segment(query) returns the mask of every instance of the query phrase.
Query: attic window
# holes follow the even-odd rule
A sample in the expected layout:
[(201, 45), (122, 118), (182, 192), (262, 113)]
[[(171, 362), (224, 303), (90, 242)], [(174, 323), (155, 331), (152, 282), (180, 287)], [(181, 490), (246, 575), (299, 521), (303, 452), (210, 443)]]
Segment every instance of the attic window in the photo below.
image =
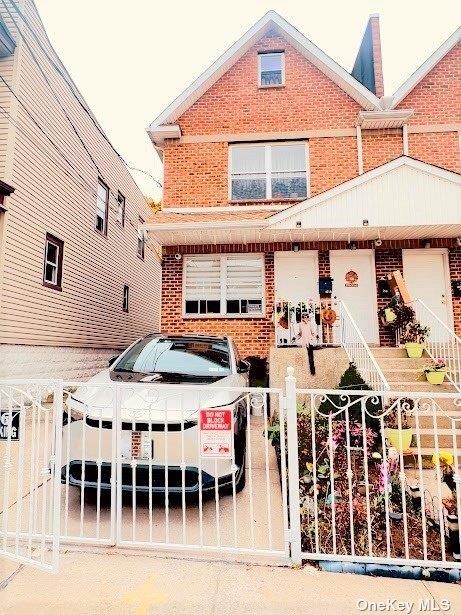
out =
[(282, 50), (277, 52), (259, 53), (258, 56), (258, 78), (260, 87), (271, 87), (283, 85), (285, 80), (284, 53)]

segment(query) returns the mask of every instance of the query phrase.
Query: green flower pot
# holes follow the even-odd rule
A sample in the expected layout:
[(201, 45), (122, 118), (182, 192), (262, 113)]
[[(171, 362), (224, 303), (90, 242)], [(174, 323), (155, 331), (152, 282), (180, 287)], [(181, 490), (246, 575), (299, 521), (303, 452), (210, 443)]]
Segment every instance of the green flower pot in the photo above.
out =
[(426, 372), (426, 376), (427, 380), (430, 384), (437, 385), (441, 385), (443, 382), (445, 378), (446, 372), (445, 370), (436, 370), (438, 371), (434, 371)]
[(409, 342), (405, 344), (405, 348), (407, 352), (408, 357), (411, 358), (421, 358), (423, 354), (424, 350), (424, 345), (420, 343), (410, 342)]
[(413, 433), (413, 428), (401, 429), (402, 430), (397, 429), (387, 428), (386, 431), (386, 437), (390, 445), (399, 451), (405, 451), (409, 450), (411, 444)]

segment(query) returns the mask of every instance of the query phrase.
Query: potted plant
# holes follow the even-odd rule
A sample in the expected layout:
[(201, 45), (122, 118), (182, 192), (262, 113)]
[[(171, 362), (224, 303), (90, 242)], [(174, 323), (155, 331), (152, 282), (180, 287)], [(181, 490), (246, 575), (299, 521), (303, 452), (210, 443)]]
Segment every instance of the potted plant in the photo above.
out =
[(400, 339), (405, 346), (408, 357), (413, 358), (421, 358), (424, 350), (424, 345), (429, 332), (429, 327), (423, 327), (419, 321), (415, 320), (408, 324), (402, 333)]
[(414, 406), (414, 401), (410, 398), (403, 398), (398, 401), (391, 402), (391, 409), (386, 418), (386, 437), (390, 446), (394, 448), (398, 451), (407, 451), (410, 447), (413, 435), (413, 430), (411, 426), (411, 412)]
[(447, 367), (444, 359), (440, 358), (439, 359), (433, 360), (429, 366), (424, 369), (424, 373), (428, 382), (435, 385), (439, 385), (443, 383), (447, 371)]

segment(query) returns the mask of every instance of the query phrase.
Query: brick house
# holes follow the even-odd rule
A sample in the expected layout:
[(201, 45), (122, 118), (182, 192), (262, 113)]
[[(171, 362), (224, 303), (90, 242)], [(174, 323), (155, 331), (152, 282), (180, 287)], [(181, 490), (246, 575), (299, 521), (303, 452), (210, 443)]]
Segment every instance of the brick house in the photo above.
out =
[(242, 354), (266, 357), (277, 336), (274, 304), (321, 299), (332, 277), (332, 297), (344, 300), (368, 343), (394, 344), (394, 340), (379, 323), (377, 310), (388, 302), (385, 285), (380, 283), (390, 271), (401, 270), (413, 297), (418, 297), (448, 328), (461, 334), (461, 298), (451, 294), (461, 276), (461, 29), (456, 30), (392, 96), (384, 96), (378, 15), (370, 16), (351, 75), (276, 13), (269, 11), (151, 123), (148, 132), (156, 150), (164, 160), (164, 209), (149, 222), (146, 229), (163, 248), (162, 331), (232, 334)]

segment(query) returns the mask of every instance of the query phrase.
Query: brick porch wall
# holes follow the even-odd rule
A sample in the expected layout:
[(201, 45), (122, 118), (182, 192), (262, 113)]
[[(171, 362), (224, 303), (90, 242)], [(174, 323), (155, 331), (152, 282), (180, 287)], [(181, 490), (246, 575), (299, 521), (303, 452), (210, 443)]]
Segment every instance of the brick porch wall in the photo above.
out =
[[(206, 333), (218, 335), (228, 334), (233, 336), (242, 355), (247, 356), (252, 355), (266, 357), (270, 348), (274, 343), (274, 329), (272, 317), (274, 298), (274, 251), (288, 251), (292, 249), (291, 243), (279, 243), (239, 245), (196, 246), (173, 246), (164, 248), (162, 307), (162, 331), (166, 333)], [(209, 253), (265, 253), (266, 297), (266, 310), (264, 318), (192, 318), (184, 319), (182, 315), (182, 290), (183, 260), (177, 261), (173, 255), (178, 252), (184, 255)], [(402, 248), (420, 248), (420, 242), (416, 240), (386, 241), (380, 248), (375, 249), (376, 275), (377, 282), (395, 269), (402, 269)], [(304, 242), (300, 244), (300, 250), (319, 250), (319, 276), (330, 276), (329, 250), (348, 248), (346, 242)], [(461, 250), (453, 239), (437, 239), (431, 241), (432, 247), (446, 247), (450, 249), (450, 271), (451, 279), (461, 279)], [(461, 335), (461, 299), (453, 298), (455, 326), (457, 333)], [(394, 345), (395, 339), (386, 329), (380, 326), (380, 344), (385, 345)], [(374, 242), (356, 242), (359, 249), (374, 249)], [(385, 306), (389, 300), (378, 298), (378, 308)]]
[[(403, 271), (402, 249), (398, 248), (393, 249), (384, 249), (375, 250), (376, 281), (382, 280), (387, 278), (387, 274), (391, 273), (396, 270)], [(383, 326), (380, 321), (379, 326), (379, 334), (380, 344), (384, 346), (393, 346), (395, 343), (395, 335), (387, 328)], [(378, 310), (384, 308), (390, 301), (386, 298), (380, 298), (378, 294), (377, 305), (378, 303)]]

